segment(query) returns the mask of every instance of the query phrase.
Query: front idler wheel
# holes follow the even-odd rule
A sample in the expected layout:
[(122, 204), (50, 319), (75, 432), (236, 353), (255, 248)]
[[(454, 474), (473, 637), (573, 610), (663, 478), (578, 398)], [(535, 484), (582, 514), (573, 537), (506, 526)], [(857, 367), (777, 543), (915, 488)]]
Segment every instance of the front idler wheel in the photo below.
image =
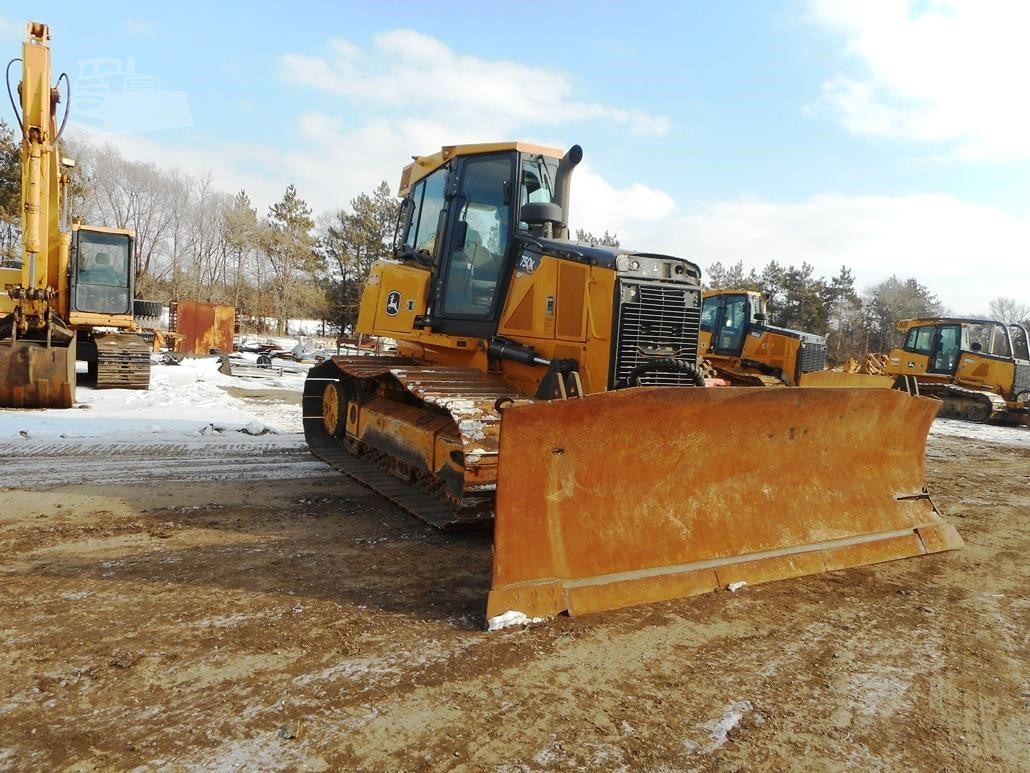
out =
[(333, 437), (341, 437), (345, 434), (347, 421), (346, 413), (347, 401), (343, 386), (339, 381), (333, 381), (328, 383), (323, 393), (322, 402), (322, 411), (323, 421), (327, 432)]

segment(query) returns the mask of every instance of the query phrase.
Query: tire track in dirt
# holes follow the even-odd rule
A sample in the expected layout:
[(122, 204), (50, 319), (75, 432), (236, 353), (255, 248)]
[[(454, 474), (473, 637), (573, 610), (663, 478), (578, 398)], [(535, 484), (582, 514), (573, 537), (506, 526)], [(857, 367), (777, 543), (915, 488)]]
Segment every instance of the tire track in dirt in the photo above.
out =
[(176, 441), (138, 442), (29, 441), (22, 444), (0, 445), (0, 466), (3, 470), (3, 486), (9, 488), (35, 488), (98, 482), (113, 484), (160, 480), (167, 481), (270, 480), (298, 477), (330, 477), (339, 475), (310, 454), (300, 437), (286, 436), (272, 441), (226, 442), (218, 437), (185, 443)]

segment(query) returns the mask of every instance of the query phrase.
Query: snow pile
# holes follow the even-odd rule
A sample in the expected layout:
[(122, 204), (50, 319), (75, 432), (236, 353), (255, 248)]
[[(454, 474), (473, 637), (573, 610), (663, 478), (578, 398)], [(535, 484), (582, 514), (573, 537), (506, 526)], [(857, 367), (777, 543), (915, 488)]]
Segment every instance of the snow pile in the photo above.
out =
[(514, 626), (526, 626), (543, 622), (544, 618), (530, 618), (520, 611), (510, 610), (502, 614), (489, 619), (488, 624), (488, 631), (495, 631)]
[(121, 439), (159, 435), (194, 436), (238, 432), (249, 436), (302, 432), (300, 403), (275, 399), (245, 400), (233, 396), (223, 387), (234, 387), (248, 390), (277, 389), (300, 393), (304, 378), (303, 374), (288, 374), (256, 384), (252, 381), (226, 376), (218, 372), (219, 361), (215, 358), (184, 359), (180, 365), (152, 365), (150, 388), (146, 390), (107, 389), (100, 390), (79, 386), (76, 390), (76, 404), (72, 409), (22, 409), (0, 410), (0, 442), (25, 438), (35, 439), (43, 437), (90, 438), (117, 435)]
[(938, 418), (934, 420), (930, 430), (930, 435), (940, 435), (964, 437), (1004, 445), (1020, 447), (1030, 447), (1030, 427), (1009, 427), (977, 423), (953, 419)]

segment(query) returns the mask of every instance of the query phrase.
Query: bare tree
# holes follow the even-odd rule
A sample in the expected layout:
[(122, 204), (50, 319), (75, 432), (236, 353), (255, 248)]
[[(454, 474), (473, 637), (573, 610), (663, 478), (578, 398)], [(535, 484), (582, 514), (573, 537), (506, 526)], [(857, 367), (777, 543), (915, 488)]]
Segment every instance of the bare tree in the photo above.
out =
[(1016, 323), (1030, 319), (1030, 305), (1018, 302), (1015, 298), (999, 297), (990, 301), (989, 306), (989, 318), (1008, 323)]

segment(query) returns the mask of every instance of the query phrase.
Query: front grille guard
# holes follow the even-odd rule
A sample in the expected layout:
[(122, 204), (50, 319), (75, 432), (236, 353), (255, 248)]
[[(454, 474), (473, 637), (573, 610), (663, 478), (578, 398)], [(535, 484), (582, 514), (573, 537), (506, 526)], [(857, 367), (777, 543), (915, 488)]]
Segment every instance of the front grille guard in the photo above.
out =
[[(609, 387), (627, 379), (634, 369), (650, 360), (675, 359), (696, 363), (697, 359), (701, 307), (690, 302), (693, 295), (699, 293), (698, 288), (670, 283), (651, 283), (620, 280), (617, 287), (616, 327), (613, 348), (613, 363)], [(690, 375), (680, 372), (659, 372), (644, 373), (638, 381), (645, 386), (689, 386), (694, 383)]]

